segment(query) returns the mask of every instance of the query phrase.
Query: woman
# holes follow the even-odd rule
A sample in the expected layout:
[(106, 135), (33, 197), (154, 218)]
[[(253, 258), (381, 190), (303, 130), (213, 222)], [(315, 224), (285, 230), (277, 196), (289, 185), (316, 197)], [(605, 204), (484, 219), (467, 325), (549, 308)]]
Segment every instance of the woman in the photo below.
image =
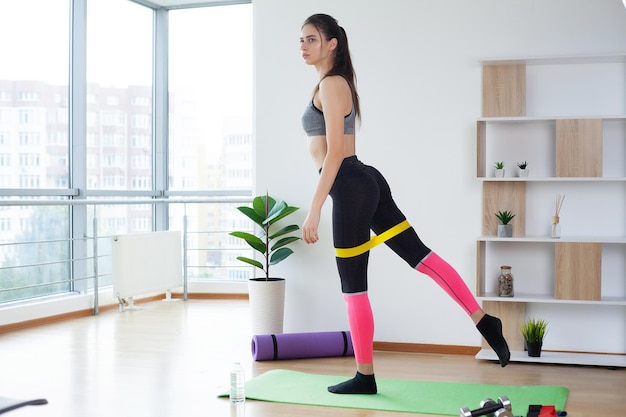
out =
[[(345, 32), (330, 15), (317, 14), (309, 17), (303, 25), (300, 39), (302, 56), (306, 64), (314, 66), (319, 75), (319, 81), (302, 118), (303, 127), (307, 134), (309, 152), (320, 173), (319, 179), (308, 214), (302, 226), (303, 241), (312, 244), (318, 241), (318, 228), (322, 206), (329, 194), (333, 201), (332, 219), (334, 245), (336, 249), (336, 259), (342, 287), (356, 360), (357, 372), (354, 378), (329, 388), (329, 392), (344, 394), (375, 394), (377, 390), (374, 376), (373, 357), (374, 322), (367, 291), (367, 269), (369, 250), (372, 246), (383, 241), (413, 268), (429, 276), (459, 304), (475, 323), (479, 331), (498, 355), (501, 366), (505, 366), (511, 357), (499, 319), (485, 314), (459, 274), (446, 262), (424, 245), (394, 202), (387, 182), (377, 170), (360, 162), (356, 157), (355, 134), (355, 119), (360, 117), (359, 98), (356, 90), (354, 73)], [(370, 228), (377, 236), (370, 240)]]

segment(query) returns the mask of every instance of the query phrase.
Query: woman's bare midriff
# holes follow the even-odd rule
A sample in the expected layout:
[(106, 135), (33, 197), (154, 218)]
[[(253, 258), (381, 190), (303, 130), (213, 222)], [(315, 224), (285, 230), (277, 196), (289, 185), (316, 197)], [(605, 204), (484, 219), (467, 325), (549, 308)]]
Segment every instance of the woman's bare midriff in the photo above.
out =
[[(308, 150), (315, 165), (318, 170), (322, 168), (327, 152), (327, 147), (326, 136), (322, 135), (317, 136), (311, 136), (307, 138), (308, 144)], [(343, 139), (344, 147), (344, 158), (355, 155), (356, 154), (355, 143), (355, 134), (346, 134)]]

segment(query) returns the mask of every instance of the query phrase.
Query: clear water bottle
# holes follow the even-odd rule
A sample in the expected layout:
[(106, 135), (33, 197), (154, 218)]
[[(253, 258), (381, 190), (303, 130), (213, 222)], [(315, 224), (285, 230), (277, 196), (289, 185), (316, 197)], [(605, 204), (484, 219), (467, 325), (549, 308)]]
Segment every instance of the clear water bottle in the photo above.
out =
[(245, 377), (244, 370), (240, 363), (236, 362), (230, 373), (230, 399), (231, 403), (243, 403), (245, 400)]

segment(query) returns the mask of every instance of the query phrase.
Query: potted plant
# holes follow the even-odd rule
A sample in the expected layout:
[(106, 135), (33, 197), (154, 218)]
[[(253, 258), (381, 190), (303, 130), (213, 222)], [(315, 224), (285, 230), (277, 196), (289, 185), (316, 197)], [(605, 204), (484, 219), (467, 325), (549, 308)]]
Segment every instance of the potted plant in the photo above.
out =
[(521, 177), (528, 177), (529, 173), (529, 170), (527, 169), (528, 165), (527, 161), (525, 161), (517, 164), (518, 168), (518, 176)]
[(508, 211), (499, 211), (494, 215), (500, 220), (501, 224), (498, 225), (497, 234), (498, 237), (512, 237), (512, 225), (508, 223), (516, 216), (512, 212)]
[(521, 324), (520, 329), (524, 338), (526, 346), (526, 350), (528, 351), (528, 356), (533, 357), (540, 357), (541, 355), (542, 346), (544, 337), (547, 331), (547, 323), (545, 320), (529, 318)]
[(505, 173), (504, 165), (504, 161), (498, 161), (500, 162), (496, 162), (494, 166), (495, 170), (494, 169), (494, 174), (496, 178), (503, 178)]
[(300, 228), (295, 224), (279, 227), (278, 222), (298, 210), (299, 207), (290, 206), (284, 201), (275, 199), (268, 195), (254, 197), (251, 206), (241, 206), (237, 209), (256, 224), (259, 230), (257, 234), (239, 231), (230, 232), (230, 235), (244, 240), (257, 252), (261, 255), (262, 261), (238, 255), (237, 259), (262, 270), (264, 277), (251, 278), (248, 283), (252, 330), (252, 334), (269, 334), (282, 333), (283, 326), (284, 308), (285, 279), (270, 276), (270, 266), (281, 262), (291, 255), (294, 251), (287, 246), (301, 239), (290, 234)]

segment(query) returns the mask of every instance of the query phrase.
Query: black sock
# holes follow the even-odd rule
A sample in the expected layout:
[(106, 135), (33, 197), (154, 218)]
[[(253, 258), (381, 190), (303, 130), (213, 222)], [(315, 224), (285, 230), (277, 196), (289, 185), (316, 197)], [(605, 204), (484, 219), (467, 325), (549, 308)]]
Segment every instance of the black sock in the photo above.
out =
[(510, 359), (510, 353), (508, 345), (502, 333), (502, 324), (499, 318), (485, 314), (485, 315), (476, 326), (485, 339), (498, 356), (500, 364), (503, 367), (507, 365)]
[(357, 372), (354, 378), (336, 385), (327, 387), (329, 392), (339, 394), (377, 394), (377, 388), (374, 375), (364, 375), (357, 371)]

